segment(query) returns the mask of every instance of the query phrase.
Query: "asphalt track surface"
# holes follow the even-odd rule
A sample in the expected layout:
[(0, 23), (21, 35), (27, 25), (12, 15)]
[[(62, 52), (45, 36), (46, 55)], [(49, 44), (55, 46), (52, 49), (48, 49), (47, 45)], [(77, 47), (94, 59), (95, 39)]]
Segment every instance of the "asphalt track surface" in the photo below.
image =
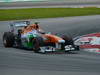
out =
[[(8, 24), (13, 21), (0, 21), (0, 75), (100, 75), (100, 54), (87, 52), (83, 51), (76, 52), (72, 53), (64, 54), (41, 54), (35, 53), (32, 51), (18, 49), (12, 48), (4, 48), (4, 46), (2, 44), (2, 38), (3, 32), (8, 31)], [(42, 19), (34, 19), (30, 21), (32, 22), (36, 21), (40, 22), (40, 26), (46, 31), (48, 32), (48, 31), (56, 33), (64, 34), (69, 35), (74, 37), (79, 35), (83, 35), (89, 33), (95, 32), (99, 32), (100, 30), (100, 15), (96, 15), (94, 16), (89, 16), (71, 17), (60, 18)]]
[(1, 1), (0, 5), (0, 9), (12, 9), (19, 8), (17, 9), (22, 8), (47, 8), (51, 7), (55, 8), (56, 6), (56, 8), (61, 7), (78, 7), (91, 6), (95, 6), (100, 7), (100, 1), (90, 2), (80, 2), (82, 1), (78, 2), (74, 2), (62, 1), (57, 1), (59, 2), (55, 1), (56, 2), (52, 1), (48, 2), (49, 1), (45, 2), (46, 1), (42, 2), (18, 2), (6, 3), (2, 3)]

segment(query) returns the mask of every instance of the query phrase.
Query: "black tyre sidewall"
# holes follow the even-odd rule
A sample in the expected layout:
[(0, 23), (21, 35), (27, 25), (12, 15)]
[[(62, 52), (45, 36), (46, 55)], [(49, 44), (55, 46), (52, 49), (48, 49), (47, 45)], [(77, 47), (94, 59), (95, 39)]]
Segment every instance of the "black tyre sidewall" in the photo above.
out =
[[(4, 46), (7, 47), (12, 47), (14, 43), (14, 34), (10, 32), (5, 32), (3, 36), (3, 42)], [(6, 42), (5, 44), (4, 42), (5, 40)]]

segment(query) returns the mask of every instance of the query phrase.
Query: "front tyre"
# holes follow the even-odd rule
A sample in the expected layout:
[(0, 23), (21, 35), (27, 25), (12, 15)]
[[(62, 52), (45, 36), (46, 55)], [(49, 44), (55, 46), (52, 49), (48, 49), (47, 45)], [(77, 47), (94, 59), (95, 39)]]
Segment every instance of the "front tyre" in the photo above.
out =
[(75, 50), (74, 45), (72, 38), (69, 37), (65, 35), (62, 36), (62, 37), (65, 41), (65, 42), (62, 46), (62, 48), (66, 51), (64, 52), (69, 52)]

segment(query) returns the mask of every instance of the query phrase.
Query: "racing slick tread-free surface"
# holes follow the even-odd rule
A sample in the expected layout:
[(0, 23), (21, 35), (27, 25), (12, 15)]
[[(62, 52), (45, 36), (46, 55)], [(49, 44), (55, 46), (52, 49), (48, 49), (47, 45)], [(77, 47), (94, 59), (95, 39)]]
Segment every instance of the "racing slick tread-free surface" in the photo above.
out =
[(12, 47), (14, 43), (14, 37), (13, 33), (9, 32), (5, 32), (3, 36), (3, 43), (5, 47)]

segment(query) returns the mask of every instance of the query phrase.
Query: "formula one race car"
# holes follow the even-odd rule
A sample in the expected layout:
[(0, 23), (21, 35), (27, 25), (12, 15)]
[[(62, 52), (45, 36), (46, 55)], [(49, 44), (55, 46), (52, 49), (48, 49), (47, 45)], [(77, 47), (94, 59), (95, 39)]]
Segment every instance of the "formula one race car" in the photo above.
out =
[(66, 36), (59, 37), (59, 36), (49, 33), (45, 33), (39, 26), (38, 23), (32, 24), (30, 24), (30, 21), (16, 21), (18, 22), (14, 22), (10, 24), (10, 30), (8, 32), (4, 32), (3, 39), (3, 43), (5, 47), (12, 47), (25, 48), (34, 50), (34, 52), (44, 52), (42, 53), (49, 52), (62, 51), (66, 52), (73, 51), (77, 50), (77, 47), (73, 44), (73, 40), (70, 38), (69, 38)]

